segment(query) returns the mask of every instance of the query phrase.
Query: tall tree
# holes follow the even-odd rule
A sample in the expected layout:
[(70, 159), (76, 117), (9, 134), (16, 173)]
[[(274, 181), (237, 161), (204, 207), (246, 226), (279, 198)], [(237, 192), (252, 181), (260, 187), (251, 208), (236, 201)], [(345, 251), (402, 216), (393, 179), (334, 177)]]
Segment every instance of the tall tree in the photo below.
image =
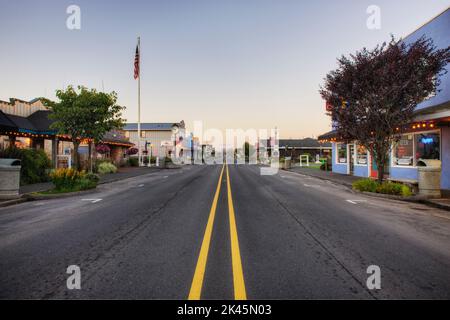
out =
[(48, 106), (52, 112), (49, 117), (54, 120), (52, 128), (58, 130), (58, 134), (63, 134), (70, 135), (74, 148), (74, 168), (80, 169), (79, 147), (80, 143), (83, 139), (92, 139), (95, 141), (100, 141), (105, 133), (115, 128), (122, 128), (124, 121), (121, 117), (124, 107), (117, 105), (117, 94), (114, 92), (108, 93), (98, 92), (94, 89), (88, 89), (82, 86), (78, 86), (77, 91), (73, 86), (69, 86), (64, 90), (56, 90), (56, 96), (59, 100), (57, 103), (49, 100), (44, 100), (44, 104)]
[(324, 85), (320, 89), (321, 96), (327, 101), (330, 114), (339, 138), (347, 142), (356, 140), (370, 151), (378, 167), (378, 181), (383, 182), (384, 168), (389, 158), (389, 153), (394, 142), (398, 141), (407, 124), (413, 121), (415, 106), (435, 92), (440, 83), (439, 77), (448, 71), (444, 68), (450, 60), (450, 47), (438, 50), (434, 45), (432, 40), (423, 37), (410, 44), (397, 40), (392, 36), (390, 43), (384, 43), (371, 50), (363, 49), (347, 57), (343, 56), (338, 59), (338, 68), (327, 74)]

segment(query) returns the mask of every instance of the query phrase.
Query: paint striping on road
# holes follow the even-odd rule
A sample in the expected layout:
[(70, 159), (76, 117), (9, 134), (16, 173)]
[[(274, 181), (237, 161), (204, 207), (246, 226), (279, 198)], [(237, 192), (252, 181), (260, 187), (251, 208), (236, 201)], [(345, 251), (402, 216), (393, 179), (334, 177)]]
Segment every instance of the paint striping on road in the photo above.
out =
[(103, 200), (104, 199), (82, 199), (82, 201), (90, 201), (92, 203), (96, 203)]
[(220, 192), (222, 179), (225, 165), (223, 165), (218, 181), (216, 190), (210, 211), (208, 220), (203, 239), (194, 275), (189, 294), (188, 299), (191, 300), (199, 300), (201, 296), (201, 292), (205, 273), (207, 260), (211, 239), (217, 204)]
[(230, 234), (231, 242), (232, 264), (233, 275), (234, 291), (234, 296), (236, 300), (247, 300), (244, 278), (239, 245), (233, 202), (232, 197), (231, 187), (228, 166), (226, 166), (227, 186), (228, 204), (229, 214)]
[(356, 204), (355, 205), (359, 203), (357, 202), (367, 202), (367, 200), (345, 200), (348, 202), (352, 204)]

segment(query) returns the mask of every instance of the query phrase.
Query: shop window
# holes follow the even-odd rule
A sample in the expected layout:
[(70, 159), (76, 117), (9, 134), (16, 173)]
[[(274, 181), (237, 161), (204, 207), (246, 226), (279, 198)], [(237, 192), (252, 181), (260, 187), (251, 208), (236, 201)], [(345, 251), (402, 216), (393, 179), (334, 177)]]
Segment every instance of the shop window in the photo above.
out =
[(358, 145), (357, 150), (357, 164), (362, 165), (367, 165), (367, 150), (364, 146)]
[(429, 159), (440, 160), (440, 136), (438, 132), (434, 132), (430, 133), (423, 133), (415, 135), (416, 147), (415, 154), (416, 152), (416, 160), (423, 159)]
[(414, 153), (413, 146), (414, 143), (413, 134), (409, 134), (407, 135), (403, 135), (399, 141), (395, 145), (393, 155), (393, 164), (399, 166), (413, 166)]
[(337, 147), (337, 163), (347, 163), (347, 148), (346, 144), (337, 144), (336, 149)]

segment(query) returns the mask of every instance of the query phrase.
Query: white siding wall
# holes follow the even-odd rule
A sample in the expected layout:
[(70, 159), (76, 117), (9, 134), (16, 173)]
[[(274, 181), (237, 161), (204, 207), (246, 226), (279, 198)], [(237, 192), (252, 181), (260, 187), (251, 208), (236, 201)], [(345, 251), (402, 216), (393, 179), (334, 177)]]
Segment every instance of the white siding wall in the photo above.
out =
[(33, 113), (40, 110), (48, 110), (44, 107), (40, 101), (37, 101), (32, 104), (25, 102), (15, 100), (13, 105), (8, 102), (0, 101), (0, 110), (4, 112), (6, 114), (16, 115), (18, 116), (27, 117)]
[[(171, 141), (172, 135), (172, 131), (144, 131), (143, 129), (142, 134), (141, 145), (143, 150), (145, 142), (152, 143), (153, 147), (152, 148), (152, 155), (155, 156), (161, 156), (159, 157), (165, 156), (166, 151), (166, 147), (161, 147), (161, 142), (166, 141)], [(138, 145), (138, 135), (137, 131), (126, 131), (126, 136), (129, 137), (130, 141), (135, 144), (136, 148)], [(167, 148), (167, 152), (173, 149), (172, 147)], [(148, 146), (149, 153), (150, 155), (150, 146)]]

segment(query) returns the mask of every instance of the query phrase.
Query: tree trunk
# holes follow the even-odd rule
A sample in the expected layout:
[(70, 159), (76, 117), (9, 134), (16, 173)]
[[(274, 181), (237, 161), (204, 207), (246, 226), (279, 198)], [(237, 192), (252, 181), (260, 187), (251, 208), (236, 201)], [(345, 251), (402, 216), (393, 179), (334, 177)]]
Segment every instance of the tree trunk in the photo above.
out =
[(93, 142), (89, 141), (88, 148), (88, 162), (89, 172), (92, 173), (92, 143)]
[(385, 146), (379, 146), (378, 150), (375, 150), (375, 159), (377, 166), (378, 171), (378, 175), (377, 179), (379, 183), (382, 183), (384, 178), (385, 165), (388, 158), (387, 155), (389, 151), (390, 150), (383, 147)]
[(377, 179), (380, 184), (383, 182), (384, 176), (384, 165), (385, 165), (384, 161), (379, 161), (379, 162), (377, 161), (378, 172), (378, 176)]
[(78, 149), (79, 151), (79, 141), (75, 140), (73, 142), (72, 140), (74, 147), (74, 162), (73, 166), (76, 171), (80, 170), (80, 159)]

